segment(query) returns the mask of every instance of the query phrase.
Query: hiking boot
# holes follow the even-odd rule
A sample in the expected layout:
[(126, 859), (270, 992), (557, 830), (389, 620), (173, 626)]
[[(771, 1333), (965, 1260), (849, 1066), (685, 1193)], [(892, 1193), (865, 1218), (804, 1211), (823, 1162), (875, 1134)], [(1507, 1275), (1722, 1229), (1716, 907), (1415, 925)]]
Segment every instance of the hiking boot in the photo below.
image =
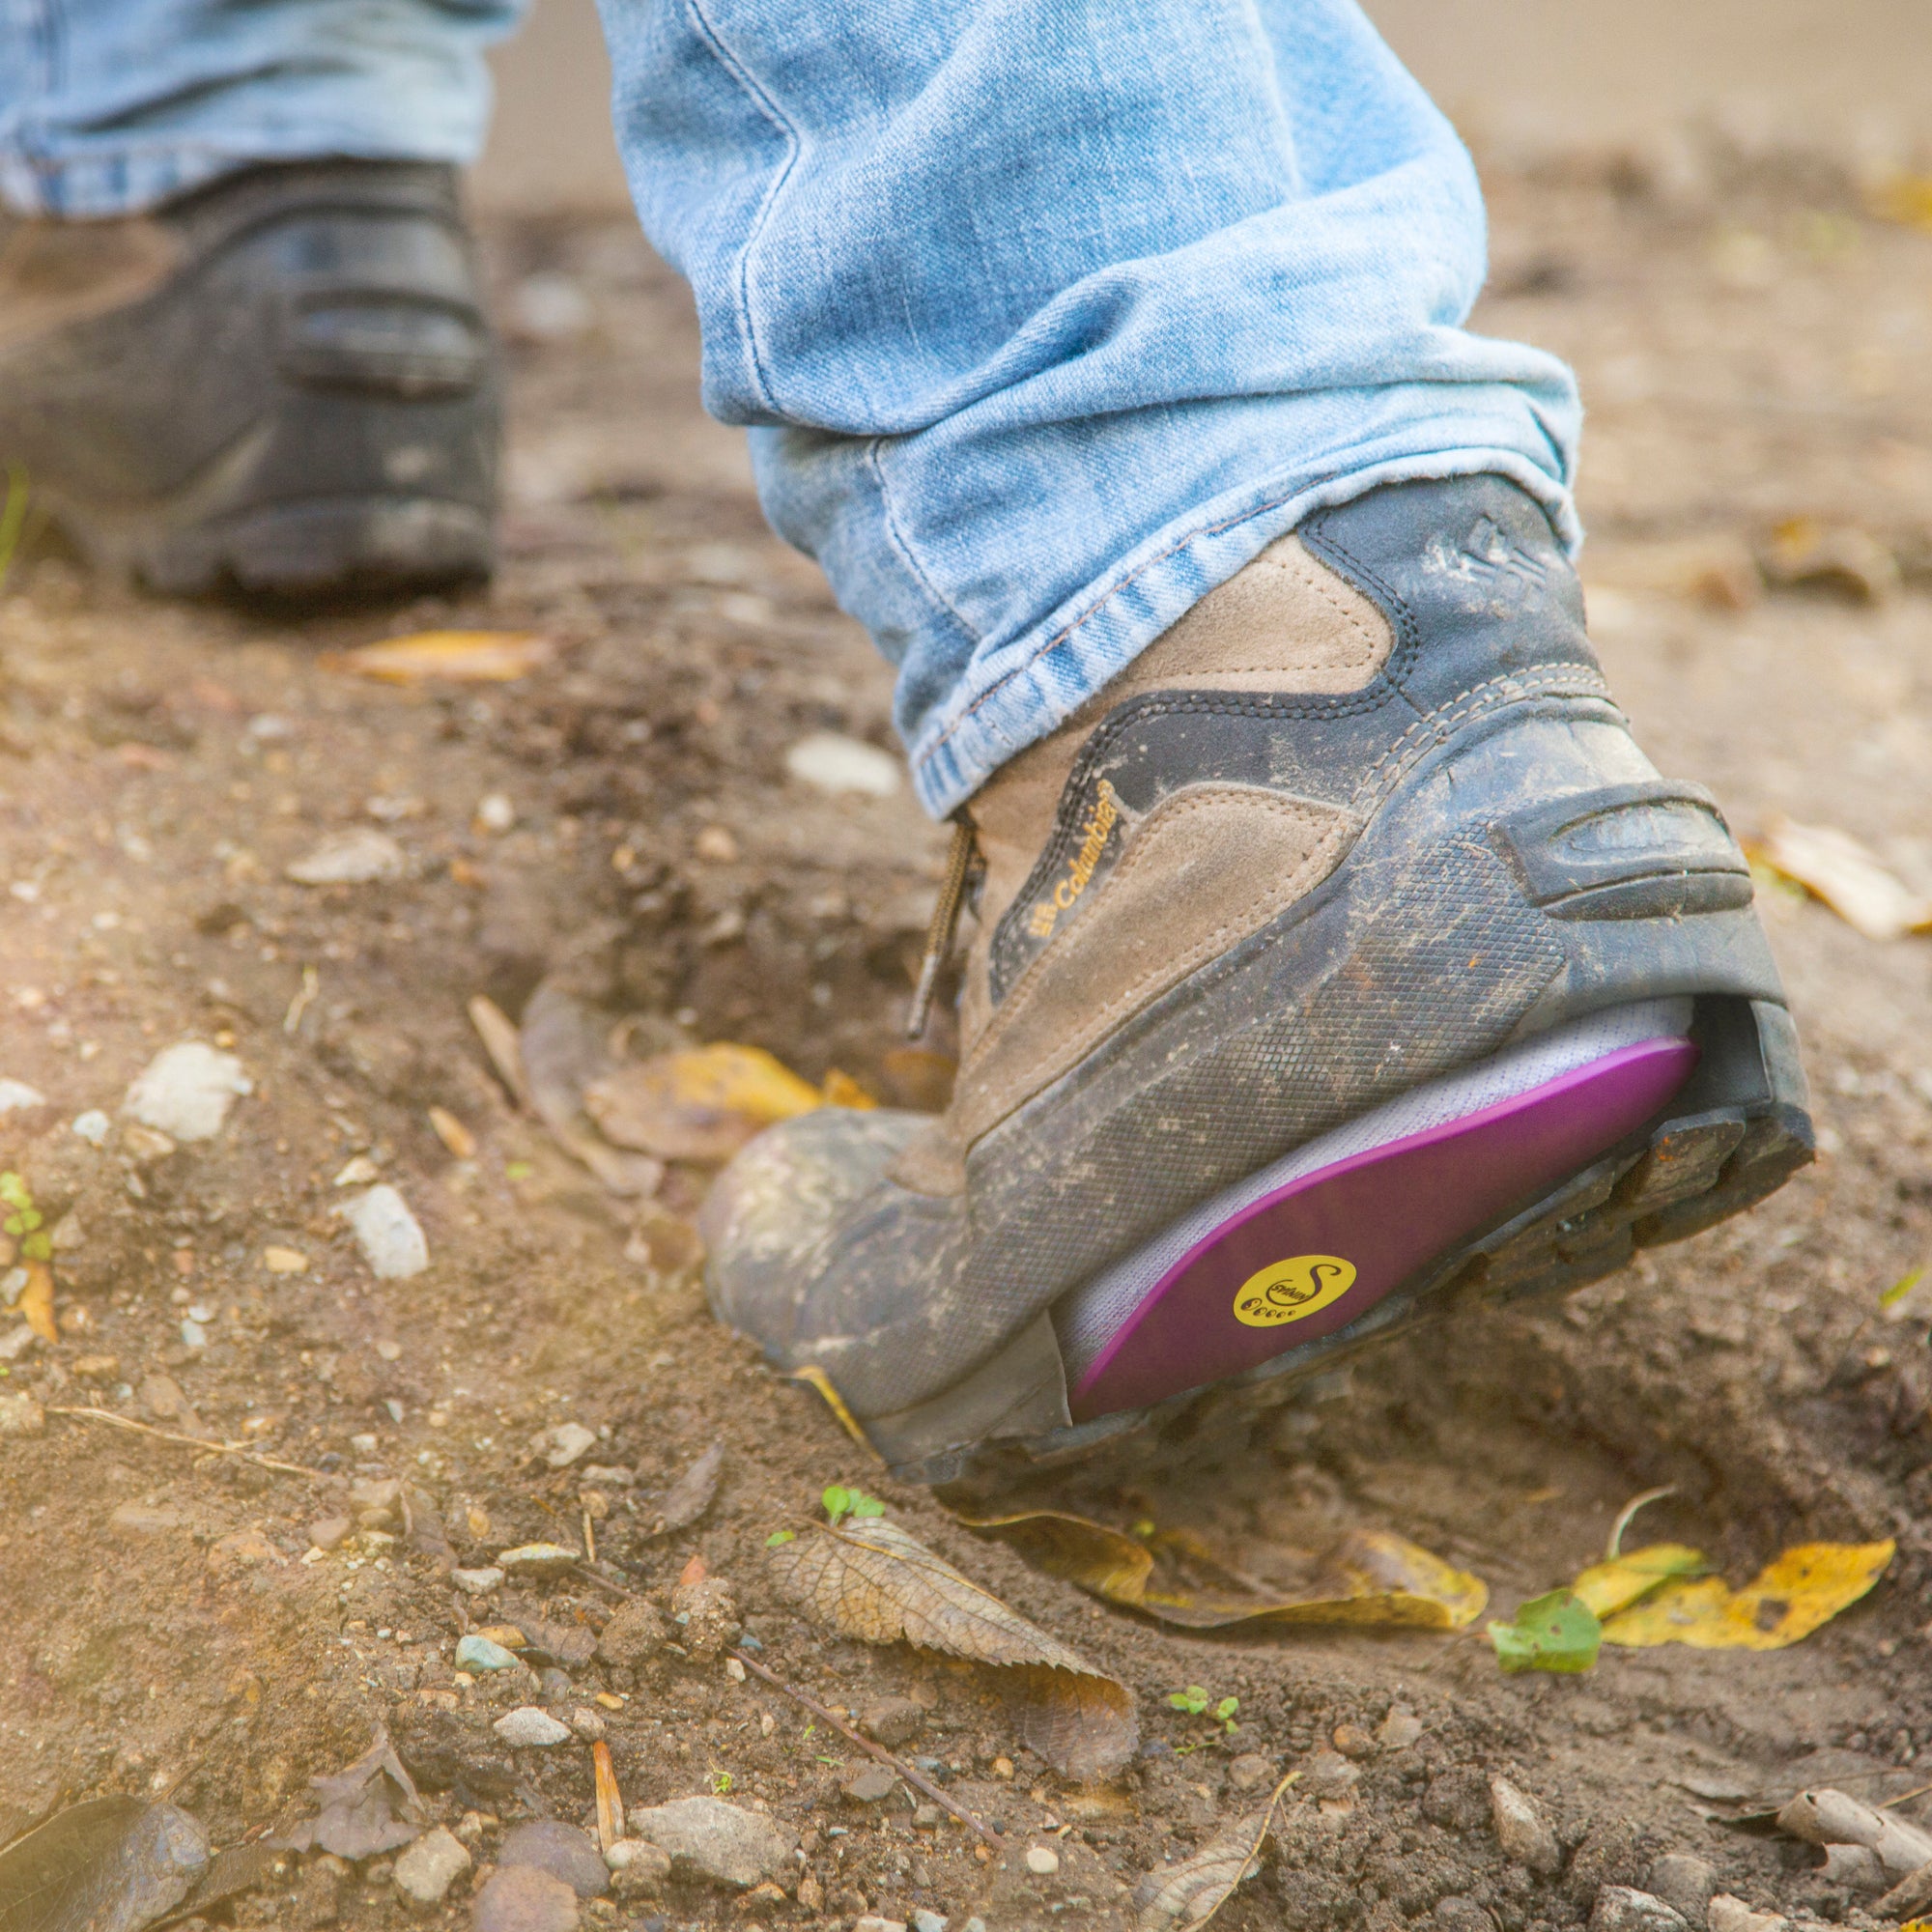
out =
[(1776, 1188), (1813, 1150), (1794, 1033), (1738, 847), (1706, 791), (1661, 778), (1630, 738), (1585, 637), (1579, 585), (1540, 507), (1509, 481), (1486, 476), (1387, 486), (1315, 515), (1184, 616), (1065, 726), (1002, 767), (966, 810), (979, 922), (963, 973), (961, 1071), (944, 1116), (824, 1109), (761, 1135), (723, 1173), (703, 1212), (713, 1308), (784, 1367), (819, 1369), (899, 1474), (930, 1481), (1079, 1455), (1131, 1431), (1179, 1440), (1205, 1406), (1266, 1406), (1340, 1354), (1428, 1311), (1573, 1289), (1735, 1212)]
[(23, 477), (32, 500), (88, 563), (171, 594), (229, 588), (273, 595), (386, 592), (477, 576), (489, 570), (500, 410), (496, 359), (451, 168), (427, 164), (338, 160), (249, 168), (146, 215), (101, 222), (0, 218), (0, 464)]

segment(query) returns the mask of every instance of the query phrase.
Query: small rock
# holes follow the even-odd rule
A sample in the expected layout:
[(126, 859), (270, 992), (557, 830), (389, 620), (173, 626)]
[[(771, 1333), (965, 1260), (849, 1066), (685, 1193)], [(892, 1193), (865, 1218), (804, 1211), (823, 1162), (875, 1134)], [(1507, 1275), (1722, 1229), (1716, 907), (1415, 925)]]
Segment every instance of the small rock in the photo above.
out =
[(354, 1525), (347, 1517), (333, 1517), (319, 1520), (309, 1525), (306, 1533), (312, 1548), (319, 1548), (326, 1552), (334, 1550), (347, 1539)]
[(894, 796), (901, 786), (900, 762), (890, 754), (862, 741), (832, 732), (814, 732), (789, 746), (782, 760), (788, 777), (830, 795), (854, 794), (884, 798)]
[(567, 1884), (530, 1865), (500, 1866), (476, 1895), (472, 1920), (474, 1932), (574, 1932), (581, 1919), (578, 1896)]
[(1490, 1779), (1492, 1813), (1498, 1842), (1506, 1857), (1540, 1876), (1553, 1876), (1562, 1866), (1562, 1851), (1551, 1829), (1533, 1801), (1506, 1778), (1496, 1775)]
[(1037, 1845), (1029, 1848), (1025, 1856), (1025, 1861), (1028, 1871), (1037, 1876), (1051, 1876), (1060, 1870), (1060, 1859), (1057, 1852), (1046, 1846)]
[(858, 1725), (865, 1733), (889, 1748), (895, 1748), (909, 1743), (924, 1725), (926, 1714), (923, 1706), (909, 1697), (889, 1697), (872, 1702), (859, 1715)]
[(262, 1263), (265, 1269), (271, 1273), (286, 1275), (305, 1273), (309, 1264), (307, 1256), (303, 1252), (285, 1246), (270, 1244), (262, 1250)]
[(843, 1781), (840, 1788), (844, 1796), (852, 1802), (867, 1804), (878, 1804), (890, 1797), (897, 1782), (895, 1775), (884, 1766), (873, 1765), (858, 1772)]
[(319, 887), (341, 884), (358, 884), (401, 878), (408, 869), (408, 858), (401, 845), (387, 834), (371, 827), (355, 827), (327, 836), (302, 857), (285, 867), (285, 876), (296, 883)]
[(493, 1727), (495, 1733), (508, 1745), (521, 1748), (549, 1747), (567, 1741), (571, 1734), (566, 1726), (536, 1706), (523, 1706), (509, 1712), (496, 1721)]
[(596, 1444), (598, 1438), (595, 1432), (579, 1423), (566, 1421), (542, 1432), (529, 1443), (530, 1453), (542, 1460), (553, 1469), (566, 1468)]
[(938, 1829), (944, 1822), (945, 1814), (938, 1805), (928, 1802), (916, 1804), (911, 1823), (916, 1830), (930, 1831)]
[(401, 1479), (386, 1476), (362, 1478), (352, 1483), (349, 1490), (349, 1500), (352, 1512), (359, 1520), (365, 1517), (381, 1517), (386, 1520), (364, 1526), (388, 1527), (396, 1520), (402, 1489)]
[(1669, 1904), (1655, 1895), (1626, 1886), (1605, 1885), (1598, 1891), (1589, 1923), (1590, 1932), (1688, 1932), (1689, 1920)]
[(539, 1690), (548, 1705), (562, 1705), (574, 1695), (574, 1687), (567, 1673), (554, 1665), (543, 1665), (538, 1672)]
[(744, 1891), (766, 1880), (785, 1875), (792, 1844), (766, 1816), (747, 1811), (713, 1797), (691, 1797), (631, 1812), (628, 1822), (631, 1832), (666, 1852), (675, 1867)]
[(189, 1415), (190, 1406), (185, 1394), (172, 1378), (157, 1373), (143, 1378), (138, 1390), (138, 1400), (151, 1418), (159, 1421), (172, 1421)]
[(665, 1619), (655, 1605), (639, 1599), (623, 1603), (606, 1625), (597, 1644), (597, 1656), (608, 1664), (625, 1671), (648, 1670), (661, 1666), (668, 1630)]
[(29, 1351), (39, 1339), (32, 1328), (23, 1321), (0, 1337), (0, 1361), (9, 1362), (18, 1360)]
[(1433, 1923), (1442, 1932), (1498, 1932), (1497, 1922), (1492, 1914), (1476, 1899), (1463, 1894), (1451, 1894), (1437, 1901), (1432, 1916)]
[(557, 1544), (538, 1543), (499, 1551), (497, 1565), (510, 1577), (518, 1580), (542, 1581), (554, 1580), (567, 1574), (581, 1559), (578, 1551)]
[(605, 1861), (612, 1873), (612, 1889), (619, 1899), (650, 1897), (660, 1894), (669, 1875), (670, 1860), (659, 1847), (635, 1838), (617, 1840), (605, 1854)]
[(96, 1149), (102, 1147), (112, 1130), (112, 1121), (108, 1115), (98, 1109), (89, 1109), (78, 1116), (71, 1122), (71, 1131)]
[(208, 1548), (206, 1567), (213, 1576), (227, 1576), (239, 1571), (265, 1567), (282, 1567), (288, 1559), (259, 1530), (243, 1529), (219, 1538)]
[(1694, 1926), (1704, 1924), (1717, 1885), (1717, 1868), (1704, 1859), (1687, 1853), (1671, 1853), (1661, 1856), (1651, 1865), (1647, 1889), (1682, 1914)]
[(608, 1726), (602, 1715), (588, 1707), (579, 1706), (571, 1710), (567, 1721), (572, 1731), (582, 1742), (595, 1743), (608, 1738)]
[(585, 1833), (557, 1819), (538, 1819), (514, 1826), (505, 1835), (497, 1856), (499, 1869), (521, 1864), (540, 1869), (569, 1885), (580, 1899), (600, 1896), (610, 1889), (610, 1873), (598, 1849)]
[(485, 831), (497, 836), (507, 832), (516, 824), (516, 810), (513, 803), (505, 793), (493, 792), (483, 796), (478, 802), (474, 814), (475, 823)]
[(0, 1113), (30, 1109), (47, 1105), (46, 1097), (28, 1084), (13, 1078), (0, 1078)]
[(743, 1628), (730, 1585), (722, 1577), (705, 1576), (694, 1582), (677, 1584), (671, 1596), (672, 1624), (677, 1627), (677, 1639), (697, 1662), (710, 1662), (735, 1642)]
[(378, 1183), (336, 1210), (348, 1222), (372, 1271), (381, 1279), (406, 1279), (421, 1272), (429, 1265), (429, 1249), (421, 1229), (401, 1194), (388, 1183)]
[(1382, 1749), (1391, 1751), (1409, 1748), (1422, 1737), (1425, 1728), (1420, 1719), (1409, 1710), (1400, 1705), (1391, 1708), (1377, 1732), (1377, 1740)]
[(1271, 1783), (1275, 1774), (1273, 1760), (1259, 1753), (1242, 1753), (1233, 1759), (1228, 1768), (1228, 1781), (1234, 1789), (1244, 1792), (1257, 1790)]
[(586, 1464), (579, 1475), (585, 1484), (605, 1488), (629, 1488), (635, 1484), (635, 1473), (631, 1468), (621, 1465)]
[(122, 1131), (121, 1151), (141, 1166), (149, 1166), (177, 1151), (177, 1142), (167, 1134), (136, 1122), (130, 1122)]
[(42, 1405), (28, 1394), (0, 1394), (0, 1437), (32, 1435), (41, 1434), (44, 1428), (44, 1411)]
[(1316, 1753), (1303, 1770), (1301, 1788), (1308, 1795), (1318, 1799), (1339, 1799), (1350, 1795), (1362, 1775), (1360, 1769), (1336, 1751), (1324, 1749)]
[(458, 1569), (451, 1572), (450, 1581), (466, 1594), (474, 1597), (485, 1597), (502, 1586), (506, 1574), (498, 1567), (486, 1567), (477, 1569)]
[(93, 1381), (103, 1381), (117, 1378), (120, 1367), (119, 1357), (108, 1354), (88, 1354), (77, 1357), (72, 1364), (72, 1373), (77, 1378)]
[(218, 1134), (236, 1098), (253, 1092), (253, 1084), (235, 1056), (193, 1040), (177, 1043), (161, 1051), (128, 1088), (122, 1110), (139, 1123), (181, 1142), (204, 1142)]
[(1378, 1747), (1378, 1740), (1362, 1726), (1345, 1722), (1335, 1729), (1332, 1739), (1335, 1749), (1350, 1759), (1365, 1759), (1375, 1754)]
[(117, 1507), (109, 1515), (107, 1520), (110, 1529), (129, 1536), (144, 1537), (165, 1533), (183, 1527), (187, 1520), (182, 1513), (171, 1509), (128, 1502)]
[(913, 1932), (946, 1932), (950, 1922), (947, 1917), (922, 1907), (913, 1912), (911, 1921)]
[(491, 1672), (517, 1667), (519, 1661), (512, 1651), (487, 1637), (472, 1632), (462, 1637), (456, 1646), (454, 1659), (457, 1669)]
[(1717, 1893), (1711, 1899), (1707, 1913), (1708, 1932), (1784, 1932), (1788, 1921), (1780, 1915), (1757, 1912), (1741, 1899), (1727, 1893)]
[(869, 1914), (857, 1917), (852, 1932), (908, 1932), (905, 1923), (875, 1915)]
[(448, 1831), (439, 1826), (414, 1841), (398, 1857), (391, 1876), (396, 1887), (406, 1897), (418, 1906), (431, 1907), (440, 1903), (455, 1880), (471, 1866), (470, 1852)]
[(736, 837), (723, 825), (709, 825), (700, 829), (694, 841), (694, 851), (696, 857), (711, 863), (735, 864), (741, 854)]

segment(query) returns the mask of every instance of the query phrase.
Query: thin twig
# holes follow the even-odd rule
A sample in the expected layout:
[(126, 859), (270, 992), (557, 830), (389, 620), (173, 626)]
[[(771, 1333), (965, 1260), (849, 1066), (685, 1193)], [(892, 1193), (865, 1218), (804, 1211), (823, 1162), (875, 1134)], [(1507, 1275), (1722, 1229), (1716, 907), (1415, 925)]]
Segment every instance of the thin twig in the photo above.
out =
[(1881, 1801), (1876, 1808), (1882, 1809), (1890, 1807), (1932, 1793), (1932, 1783), (1928, 1783), (1903, 1793), (1895, 1797)]
[(91, 1419), (208, 1453), (232, 1457), (272, 1471), (299, 1476), (317, 1481), (327, 1480), (324, 1472), (265, 1456), (242, 1447), (173, 1433), (99, 1407), (49, 1406), (46, 1413)]
[(728, 1654), (767, 1683), (794, 1699), (900, 1776), (992, 1845), (1004, 1848), (1004, 1838), (947, 1796), (940, 1788), (891, 1751), (855, 1730), (807, 1692), (787, 1683), (757, 1660), (735, 1648)]

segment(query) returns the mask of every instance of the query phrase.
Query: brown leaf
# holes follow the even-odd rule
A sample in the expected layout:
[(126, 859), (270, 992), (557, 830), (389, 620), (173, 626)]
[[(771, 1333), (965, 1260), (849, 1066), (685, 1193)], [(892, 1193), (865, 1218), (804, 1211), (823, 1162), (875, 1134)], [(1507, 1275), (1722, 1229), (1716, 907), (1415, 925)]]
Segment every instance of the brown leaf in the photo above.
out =
[(1813, 894), (1866, 938), (1888, 942), (1932, 924), (1932, 900), (1909, 889), (1861, 842), (1836, 827), (1804, 825), (1776, 813), (1770, 819), (1763, 843), (1752, 855)]
[(421, 1802), (409, 1774), (391, 1747), (386, 1732), (378, 1725), (370, 1749), (341, 1772), (310, 1780), (322, 1806), (318, 1816), (289, 1835), (291, 1849), (326, 1851), (355, 1862), (411, 1843), (421, 1832)]
[(721, 1440), (710, 1445), (676, 1481), (666, 1494), (652, 1534), (665, 1534), (681, 1529), (697, 1520), (710, 1506), (719, 1487), (724, 1457), (724, 1443)]
[(1291, 1774), (1276, 1786), (1262, 1812), (1216, 1838), (1188, 1859), (1147, 1874), (1134, 1889), (1130, 1901), (1136, 1915), (1136, 1932), (1191, 1932), (1210, 1919), (1240, 1884), (1260, 1870), (1260, 1856), (1284, 1791), (1299, 1774)]
[(820, 1620), (846, 1634), (878, 1644), (901, 1640), (993, 1666), (1015, 1709), (1022, 1739), (1065, 1776), (1086, 1779), (1109, 1776), (1129, 1759), (1138, 1744), (1138, 1724), (1132, 1693), (1066, 1645), (1020, 1616), (888, 1520), (869, 1519), (836, 1528), (814, 1527), (769, 1552), (782, 1587)]
[(518, 1105), (527, 1111), (535, 1110), (524, 1064), (518, 1029), (488, 996), (477, 994), (469, 1001), (467, 1011), (497, 1074)]
[[(1383, 1532), (1351, 1530), (1330, 1550), (1307, 1585), (1278, 1595), (1219, 1565), (1199, 1539), (1181, 1530), (1142, 1541), (1096, 1521), (1065, 1512), (1037, 1511), (986, 1519), (961, 1518), (968, 1527), (992, 1531), (1015, 1545), (1035, 1566), (1116, 1604), (1181, 1628), (1208, 1629), (1253, 1621), (1441, 1630), (1463, 1629), (1482, 1613), (1489, 1596), (1485, 1584), (1410, 1542)], [(1184, 1587), (1179, 1579), (1157, 1574), (1162, 1556), (1174, 1567), (1212, 1577), (1211, 1588)]]
[(609, 1744), (599, 1739), (592, 1746), (597, 1833), (600, 1851), (607, 1853), (624, 1834), (624, 1811)]
[(664, 1176), (661, 1162), (638, 1153), (621, 1151), (602, 1138), (582, 1109), (585, 1089), (615, 1069), (607, 1033), (589, 1007), (551, 981), (540, 984), (525, 1009), (518, 1043), (531, 1105), (559, 1143), (589, 1169), (610, 1191), (624, 1196), (649, 1197)]
[(174, 1805), (116, 1795), (85, 1802), (59, 1811), (0, 1852), (0, 1932), (136, 1932), (180, 1905), (208, 1865), (208, 1837), (196, 1819)]

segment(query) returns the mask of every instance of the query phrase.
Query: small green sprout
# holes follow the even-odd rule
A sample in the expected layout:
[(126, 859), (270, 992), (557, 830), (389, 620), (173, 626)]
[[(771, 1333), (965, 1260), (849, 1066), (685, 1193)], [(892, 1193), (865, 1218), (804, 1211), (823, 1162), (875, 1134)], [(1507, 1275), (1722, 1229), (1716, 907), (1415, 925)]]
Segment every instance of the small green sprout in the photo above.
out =
[(765, 1539), (764, 1547), (768, 1548), (780, 1547), (795, 1540), (795, 1533), (789, 1530), (781, 1529), (774, 1532)]
[(721, 1770), (710, 1773), (707, 1782), (714, 1795), (724, 1796), (731, 1792), (734, 1786), (733, 1775), (727, 1771)]
[(16, 1171), (0, 1172), (0, 1207), (9, 1210), (0, 1221), (0, 1232), (11, 1238), (16, 1259), (29, 1262), (46, 1262), (51, 1256), (50, 1237), (43, 1225), (43, 1217), (35, 1206), (31, 1193), (23, 1178)]
[(1193, 1716), (1208, 1716), (1227, 1735), (1234, 1735), (1240, 1728), (1235, 1719), (1239, 1707), (1239, 1699), (1232, 1694), (1211, 1702), (1211, 1692), (1200, 1685), (1189, 1685), (1185, 1690), (1170, 1693), (1167, 1700), (1171, 1707)]
[(831, 1524), (836, 1527), (847, 1515), (856, 1520), (883, 1517), (886, 1506), (877, 1499), (860, 1491), (836, 1485), (825, 1488), (821, 1499)]

